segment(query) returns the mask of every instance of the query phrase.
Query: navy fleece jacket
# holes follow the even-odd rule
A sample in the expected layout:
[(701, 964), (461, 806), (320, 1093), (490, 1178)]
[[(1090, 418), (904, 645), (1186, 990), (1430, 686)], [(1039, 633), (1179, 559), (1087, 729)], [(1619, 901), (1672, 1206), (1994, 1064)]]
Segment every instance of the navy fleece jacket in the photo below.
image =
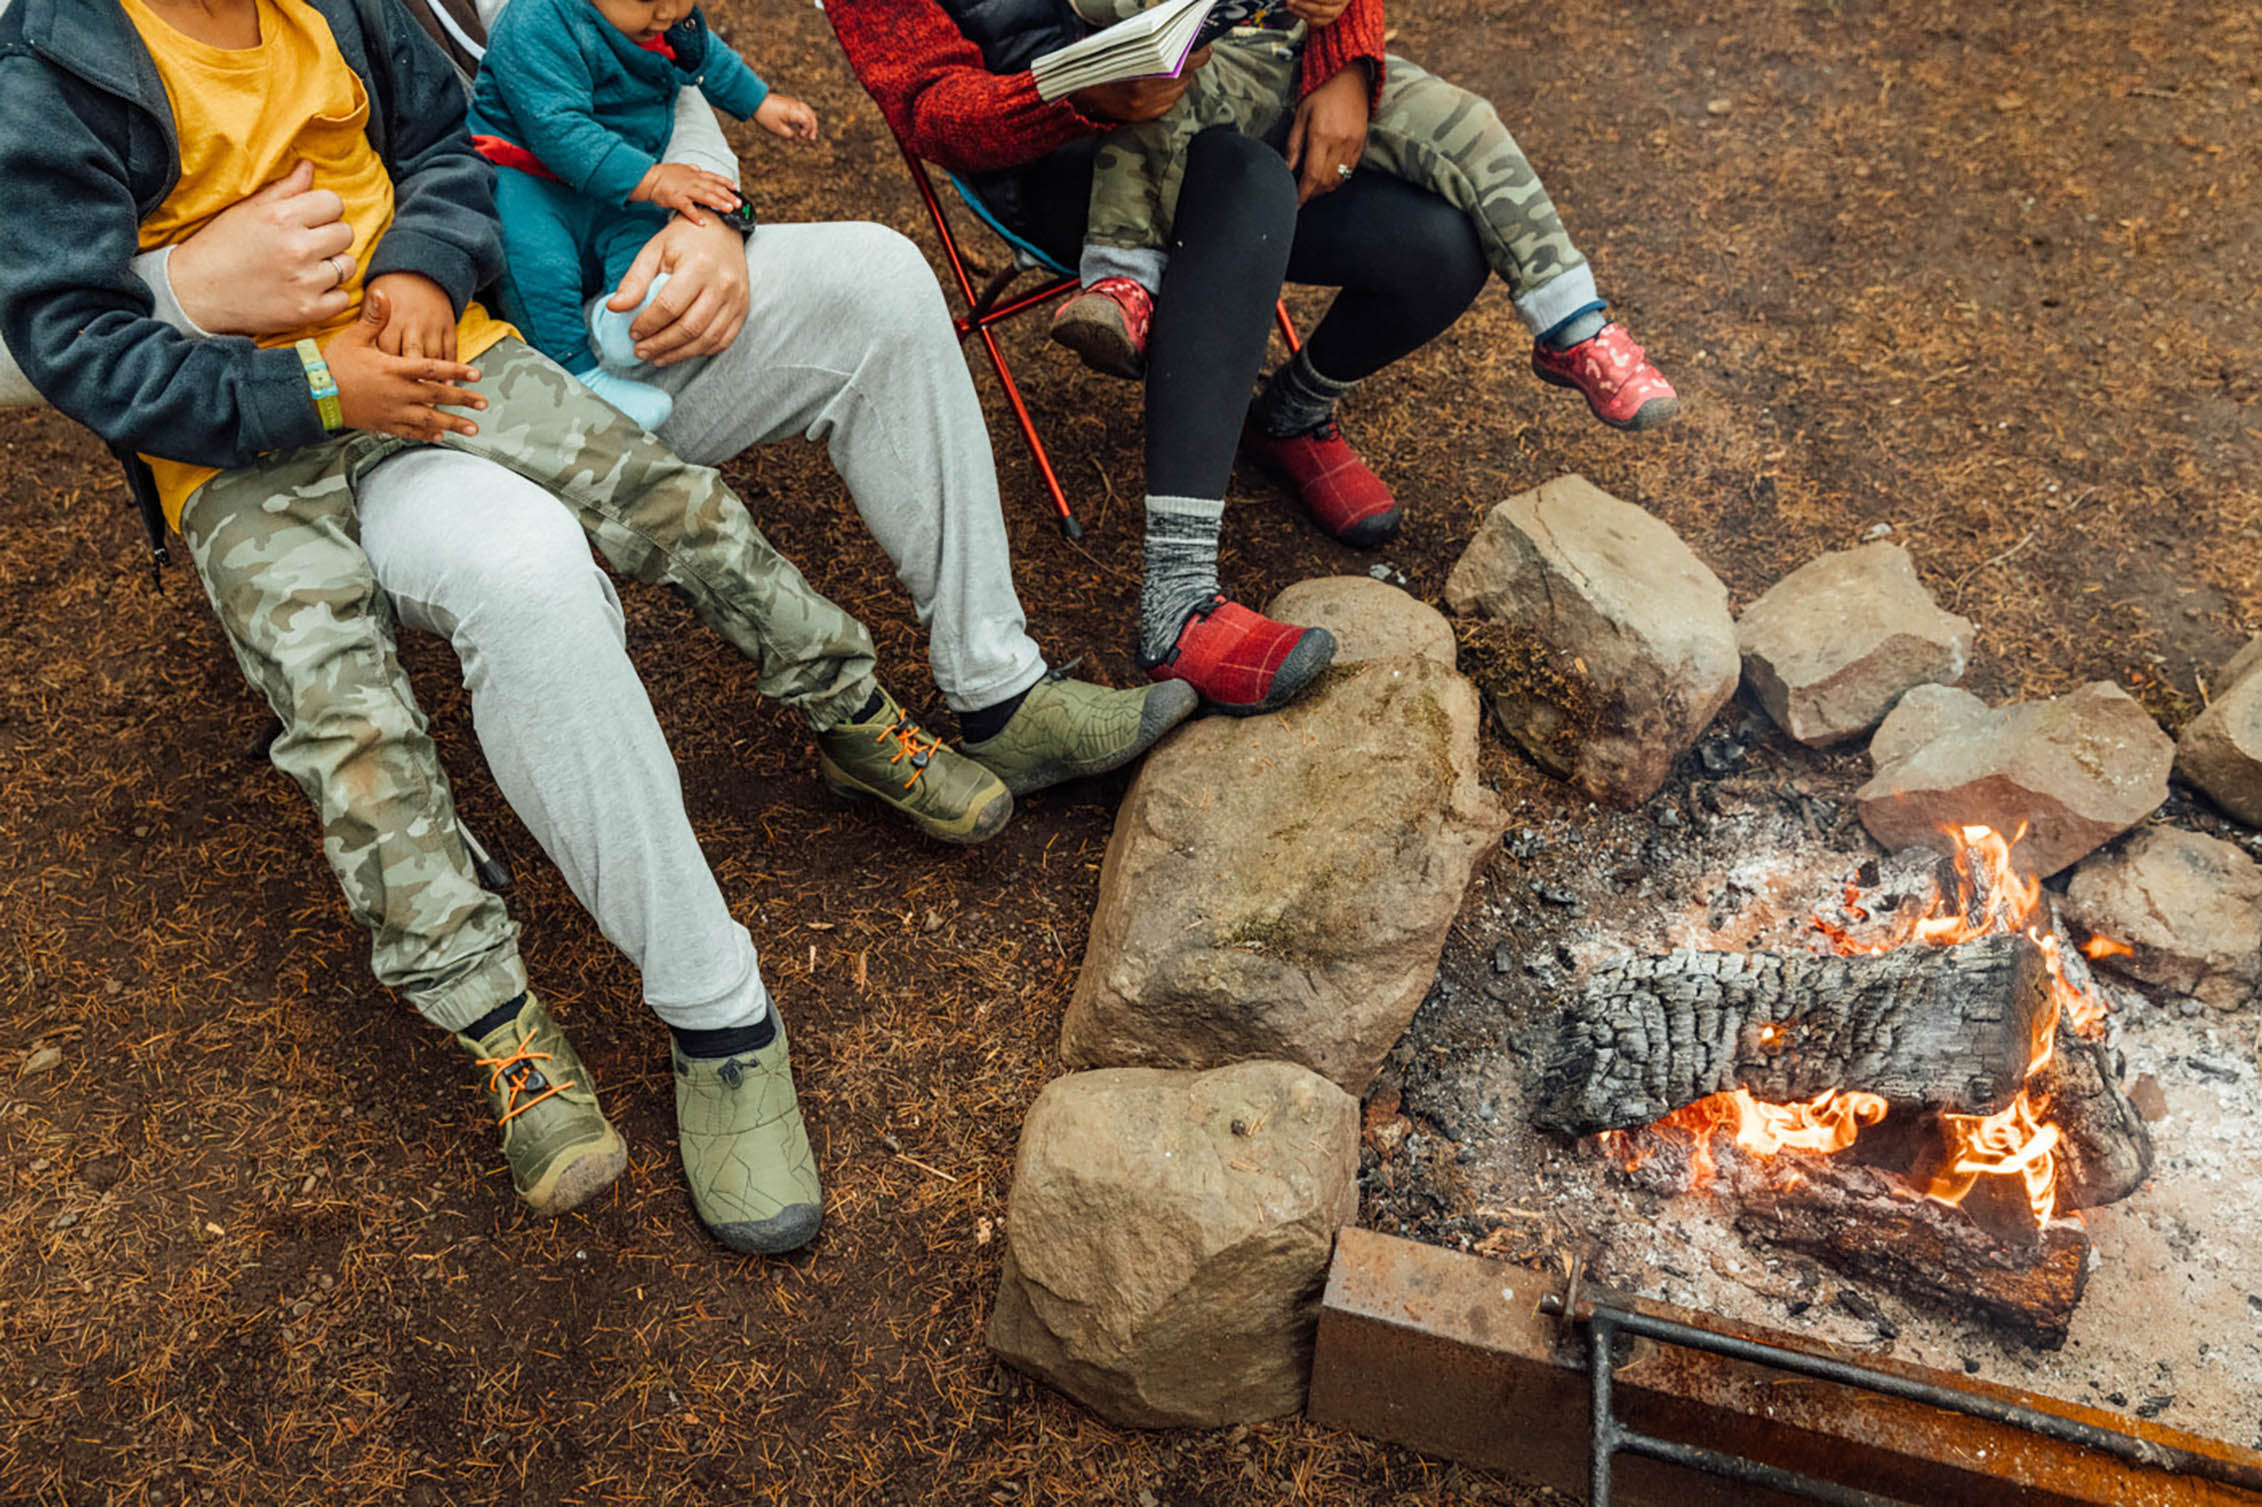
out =
[[(191, 338), (154, 318), (151, 291), (132, 271), (141, 220), (160, 206), (180, 174), (175, 122), (155, 65), (117, 0), (15, 0), (0, 17), (0, 264), (0, 331), (30, 381), (53, 405), (103, 438), (125, 463), (147, 517), (155, 499), (138, 451), (234, 470), (264, 453), (318, 443), (326, 434), (296, 354), (236, 337)], [(493, 208), (493, 167), (477, 154), (463, 125), (463, 87), (445, 56), (397, 5), (377, 0), (308, 0), (330, 25), (341, 53), (372, 95), (368, 136), (396, 183), (394, 220), (370, 254), (367, 277), (408, 270), (429, 277), (448, 293), (458, 312), (501, 268), (501, 242)]]
[(698, 8), (664, 36), (675, 59), (645, 48), (608, 22), (588, 0), (514, 0), (495, 23), (473, 93), (471, 129), (524, 147), (565, 184), (604, 204), (622, 204), (658, 161), (673, 129), (676, 96), (683, 87), (698, 87), (713, 105), (744, 121), (755, 113), (770, 90), (734, 51), (714, 37)]

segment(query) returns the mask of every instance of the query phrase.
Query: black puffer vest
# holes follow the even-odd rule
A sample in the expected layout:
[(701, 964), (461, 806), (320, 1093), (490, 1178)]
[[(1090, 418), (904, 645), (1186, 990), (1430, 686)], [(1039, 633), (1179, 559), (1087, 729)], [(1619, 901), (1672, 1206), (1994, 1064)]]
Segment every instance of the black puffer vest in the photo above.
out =
[[(1080, 39), (1092, 29), (1078, 17), (1067, 0), (937, 0), (964, 35), (978, 47), (990, 72), (1007, 75), (1024, 72), (1034, 58)], [(1005, 223), (1020, 230), (1032, 222), (1025, 208), (1023, 181), (1037, 165), (961, 177)], [(1053, 156), (1087, 158), (1096, 150), (1096, 138), (1069, 143)]]

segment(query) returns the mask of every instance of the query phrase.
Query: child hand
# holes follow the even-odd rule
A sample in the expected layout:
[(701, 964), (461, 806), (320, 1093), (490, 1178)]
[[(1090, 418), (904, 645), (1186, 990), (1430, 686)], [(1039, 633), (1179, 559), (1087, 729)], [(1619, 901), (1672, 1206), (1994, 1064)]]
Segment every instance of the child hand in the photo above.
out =
[(1284, 8), (1314, 28), (1324, 27), (1335, 21), (1348, 6), (1349, 0), (1285, 0)]
[(383, 274), (365, 285), (365, 298), (382, 292), (390, 314), (377, 337), (378, 348), (387, 355), (411, 358), (434, 358), (451, 362), (456, 358), (457, 321), (450, 298), (436, 283), (419, 273), (402, 272)]
[(773, 134), (790, 139), (815, 140), (817, 133), (817, 118), (811, 106), (799, 99), (771, 93), (757, 109), (753, 117), (756, 123)]
[(453, 383), (477, 383), (482, 375), (476, 368), (449, 360), (395, 356), (382, 349), (393, 309), (380, 279), (367, 290), (360, 318), (325, 344), (324, 357), (337, 387), (342, 417), (347, 427), (435, 443), (448, 433), (475, 435), (479, 427), (470, 419), (440, 411), (444, 405), (484, 410), (488, 400)]
[(697, 218), (697, 210), (702, 207), (721, 214), (735, 209), (742, 200), (736, 183), (711, 171), (680, 163), (662, 163), (649, 170), (630, 196), (632, 201), (649, 202)]

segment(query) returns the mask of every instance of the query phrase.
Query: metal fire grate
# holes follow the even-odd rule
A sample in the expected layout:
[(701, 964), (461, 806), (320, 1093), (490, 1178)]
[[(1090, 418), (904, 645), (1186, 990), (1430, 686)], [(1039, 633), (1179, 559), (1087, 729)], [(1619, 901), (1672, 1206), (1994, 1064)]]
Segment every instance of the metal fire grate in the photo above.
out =
[(1759, 1460), (1656, 1437), (1624, 1426), (1614, 1412), (1613, 1380), (1618, 1335), (1635, 1336), (1831, 1382), (2009, 1426), (2107, 1454), (2136, 1465), (2252, 1489), (2262, 1485), (2251, 1470), (2174, 1447), (1985, 1396), (1579, 1299), (1575, 1269), (1569, 1294), (1544, 1297), (1541, 1308), (1585, 1330), (1591, 1381), (1590, 1507), (1611, 1507), (1613, 1457), (1625, 1451), (1840, 1507), (1924, 1507), (1774, 1466)]

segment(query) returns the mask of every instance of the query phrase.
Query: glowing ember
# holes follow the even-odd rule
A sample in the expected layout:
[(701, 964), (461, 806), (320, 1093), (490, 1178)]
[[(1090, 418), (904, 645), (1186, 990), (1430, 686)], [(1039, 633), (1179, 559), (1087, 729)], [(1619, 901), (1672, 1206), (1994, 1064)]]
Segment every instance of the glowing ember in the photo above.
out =
[[(2060, 1131), (2048, 1121), (2049, 1104), (2035, 1082), (2051, 1059), (2060, 1018), (2085, 1039), (2101, 1031), (2106, 1009), (2094, 992), (2069, 980), (2057, 938), (2042, 918), (2040, 880), (2018, 873), (2011, 856), (2025, 828), (2009, 838), (1983, 825), (1954, 829), (1954, 893), (1936, 895), (1922, 916), (1900, 919), (1880, 934), (1856, 934), (1848, 927), (1817, 916), (1813, 925), (1840, 954), (1880, 954), (1911, 943), (1957, 945), (1989, 936), (2023, 934), (2040, 950), (2051, 985), (2050, 1005), (2036, 1025), (2024, 1087), (2013, 1104), (1991, 1117), (1942, 1113), (1936, 1116), (1945, 1141), (1945, 1160), (1924, 1192), (1948, 1204), (1961, 1204), (1981, 1177), (2017, 1177), (2038, 1225), (2053, 1215)], [(1786, 1149), (1831, 1155), (1854, 1143), (1862, 1127), (1882, 1121), (1888, 1105), (1879, 1095), (1831, 1090), (1801, 1105), (1767, 1104), (1740, 1089), (1685, 1105), (1650, 1128), (1688, 1138), (1692, 1188), (1706, 1186), (1714, 1173), (1713, 1140), (1724, 1131), (1749, 1155), (1764, 1158)], [(1615, 1132), (1604, 1140), (1605, 1149), (1629, 1167), (1639, 1164), (1634, 1139)], [(1857, 926), (1871, 921), (1856, 887), (1847, 886), (1841, 913)], [(2081, 949), (2092, 958), (2131, 950), (2109, 939), (2095, 937)], [(1771, 1050), (1786, 1044), (1780, 1022), (1761, 1027), (1759, 1044)]]
[(2100, 935), (2093, 935), (2079, 948), (2085, 956), (2093, 960), (2114, 956), (2134, 956), (2134, 949), (2131, 945)]

